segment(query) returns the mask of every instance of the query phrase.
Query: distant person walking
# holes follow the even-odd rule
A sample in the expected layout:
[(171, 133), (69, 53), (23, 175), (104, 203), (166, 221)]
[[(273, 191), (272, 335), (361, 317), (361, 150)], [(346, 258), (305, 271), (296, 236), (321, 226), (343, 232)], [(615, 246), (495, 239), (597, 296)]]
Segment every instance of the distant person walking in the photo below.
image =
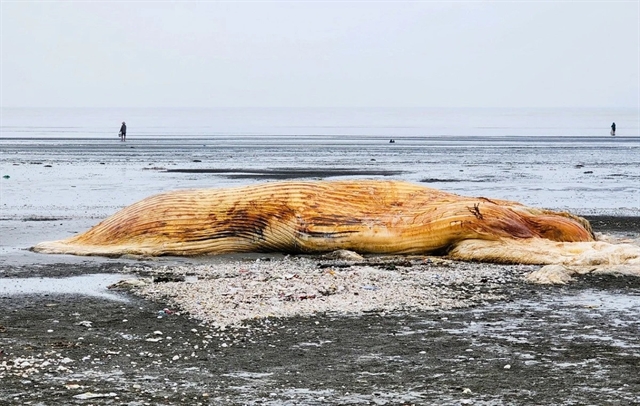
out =
[(126, 124), (123, 120), (120, 130), (119, 135), (121, 139), (121, 141), (126, 141), (126, 132), (127, 126), (126, 128)]
[(614, 121), (611, 126), (611, 133), (610, 131), (611, 136), (615, 136), (616, 129), (616, 125)]

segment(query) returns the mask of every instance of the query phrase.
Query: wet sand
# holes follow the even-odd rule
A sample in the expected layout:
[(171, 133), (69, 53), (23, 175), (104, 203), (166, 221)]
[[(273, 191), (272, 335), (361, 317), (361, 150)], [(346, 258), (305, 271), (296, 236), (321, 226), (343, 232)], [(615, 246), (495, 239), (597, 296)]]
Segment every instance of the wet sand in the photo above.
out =
[[(184, 173), (168, 173), (161, 169), (142, 170), (140, 162), (119, 162), (117, 150), (100, 164), (101, 156), (65, 164), (66, 154), (50, 160), (51, 168), (29, 163), (25, 155), (16, 159), (20, 184), (2, 190), (18, 193), (14, 196), (3, 195), (2, 246), (0, 300), (0, 403), (10, 405), (37, 404), (154, 404), (163, 405), (318, 404), (499, 404), (640, 404), (638, 313), (640, 309), (640, 277), (586, 276), (564, 286), (543, 287), (526, 283), (523, 278), (531, 267), (460, 263), (433, 265), (437, 275), (457, 275), (475, 270), (486, 273), (486, 278), (440, 278), (433, 286), (465, 307), (442, 306), (427, 310), (367, 310), (348, 315), (326, 312), (290, 318), (269, 317), (222, 329), (203, 323), (169, 301), (144, 299), (127, 291), (105, 289), (115, 275), (132, 273), (160, 284), (178, 283), (185, 276), (170, 269), (235, 261), (282, 261), (283, 255), (247, 255), (201, 258), (117, 259), (43, 255), (24, 250), (38, 241), (61, 238), (86, 229), (117, 209), (158, 189), (175, 187), (186, 179)], [(596, 231), (637, 240), (640, 236), (640, 217), (605, 216), (609, 209), (589, 218)], [(87, 277), (76, 281), (77, 293), (36, 291), (34, 286), (48, 283), (47, 278)], [(33, 278), (40, 280), (17, 294), (16, 279)], [(389, 258), (376, 260), (376, 269), (389, 269)], [(314, 258), (318, 270), (336, 261)], [(145, 161), (144, 166), (161, 168), (171, 164)], [(212, 179), (193, 178), (191, 183), (204, 184)], [(178, 167), (187, 167), (185, 160), (176, 159)], [(15, 286), (12, 292), (1, 290), (7, 284)]]
[[(0, 377), (3, 383), (0, 401), (6, 405), (75, 403), (85, 399), (92, 404), (195, 404), (228, 405), (251, 404), (531, 404), (632, 404), (640, 402), (640, 379), (636, 376), (640, 355), (637, 314), (640, 309), (640, 278), (587, 276), (565, 286), (542, 287), (525, 283), (522, 276), (534, 267), (449, 263), (440, 271), (454, 275), (466, 268), (491, 275), (483, 280), (444, 278), (436, 283), (440, 293), (464, 307), (436, 306), (430, 311), (400, 310), (373, 310), (347, 315), (328, 312), (288, 318), (268, 317), (222, 329), (206, 324), (164, 300), (146, 300), (130, 293), (104, 289), (116, 274), (137, 270), (138, 277), (154, 278), (153, 284), (177, 283), (185, 276), (169, 271), (158, 273), (157, 269), (189, 266), (189, 260), (178, 259), (174, 262), (84, 258), (51, 256), (59, 262), (6, 266), (2, 269), (3, 282), (48, 278), (85, 277), (92, 274), (106, 296), (94, 293), (92, 282), (84, 278), (78, 294), (58, 292), (3, 293), (0, 299)], [(598, 230), (636, 238), (640, 235), (637, 219), (591, 218)], [(218, 261), (282, 261), (280, 256), (247, 255), (214, 259)], [(393, 258), (377, 259), (379, 269), (388, 269)], [(318, 269), (326, 269), (331, 260), (316, 258)]]

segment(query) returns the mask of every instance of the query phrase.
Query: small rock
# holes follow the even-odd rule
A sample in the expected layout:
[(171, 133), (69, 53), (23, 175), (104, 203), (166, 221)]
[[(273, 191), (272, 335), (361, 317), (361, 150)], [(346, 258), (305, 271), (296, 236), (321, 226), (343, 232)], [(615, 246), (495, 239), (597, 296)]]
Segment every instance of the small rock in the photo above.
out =
[(108, 393), (99, 393), (85, 392), (87, 393), (80, 394), (73, 396), (74, 398), (83, 400), (88, 399), (100, 398), (113, 397), (117, 396), (117, 394), (112, 392)]
[(159, 283), (178, 282), (184, 282), (185, 280), (185, 276), (181, 275), (158, 275), (153, 278), (153, 283)]
[(150, 280), (138, 279), (127, 279), (115, 283), (106, 287), (109, 289), (119, 290), (120, 289), (125, 290), (129, 290), (137, 287), (141, 287), (145, 286), (149, 284)]
[(330, 253), (323, 255), (323, 258), (336, 259), (348, 260), (355, 261), (360, 261), (364, 259), (362, 256), (353, 251), (347, 250), (337, 250)]

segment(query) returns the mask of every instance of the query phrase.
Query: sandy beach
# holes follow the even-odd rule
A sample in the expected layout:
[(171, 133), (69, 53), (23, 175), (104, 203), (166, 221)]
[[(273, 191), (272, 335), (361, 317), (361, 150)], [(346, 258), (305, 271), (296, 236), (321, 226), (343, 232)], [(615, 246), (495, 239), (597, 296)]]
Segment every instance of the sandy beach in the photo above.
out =
[[(471, 195), (483, 188), (494, 197), (522, 200), (528, 196), (544, 207), (575, 210), (589, 219), (597, 233), (637, 244), (640, 237), (640, 218), (636, 201), (638, 170), (622, 157), (606, 168), (607, 156), (591, 163), (592, 146), (584, 142), (563, 171), (550, 170), (557, 145), (550, 143), (531, 160), (518, 142), (508, 148), (512, 162), (498, 177), (483, 178), (496, 168), (490, 151), (471, 159), (472, 143), (457, 164), (425, 165), (434, 159), (421, 145), (399, 146), (390, 153), (388, 145), (343, 146), (303, 156), (294, 163), (282, 158), (283, 153), (251, 147), (221, 146), (208, 150), (194, 140), (182, 144), (134, 140), (126, 142), (3, 141), (2, 226), (0, 270), (0, 375), (3, 385), (0, 400), (3, 404), (227, 404), (565, 404), (640, 403), (637, 367), (640, 357), (637, 314), (640, 309), (640, 279), (631, 277), (585, 276), (559, 287), (528, 284), (523, 277), (540, 266), (476, 264), (425, 256), (397, 257), (301, 256), (250, 254), (195, 258), (106, 258), (35, 254), (27, 249), (40, 241), (62, 238), (87, 229), (115, 211), (148, 195), (175, 188), (225, 186), (286, 178), (393, 178), (417, 181)], [(626, 144), (630, 158), (638, 141)], [(136, 285), (117, 282), (121, 280), (137, 280)]]

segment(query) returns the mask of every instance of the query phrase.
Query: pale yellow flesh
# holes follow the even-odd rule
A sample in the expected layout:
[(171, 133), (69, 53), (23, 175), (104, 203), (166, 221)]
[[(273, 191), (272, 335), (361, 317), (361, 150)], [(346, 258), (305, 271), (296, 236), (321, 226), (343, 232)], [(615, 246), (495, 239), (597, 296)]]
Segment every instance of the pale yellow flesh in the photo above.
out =
[(345, 249), (361, 253), (392, 254), (458, 253), (456, 257), (497, 262), (548, 263), (534, 259), (520, 260), (517, 253), (494, 258), (489, 255), (474, 255), (472, 250), (455, 250), (464, 241), (485, 242), (492, 246), (508, 246), (513, 241), (530, 244), (536, 241), (581, 242), (593, 241), (593, 235), (586, 220), (567, 214), (526, 207), (515, 202), (461, 196), (405, 182), (360, 180), (328, 182), (275, 182), (235, 188), (188, 190), (175, 191), (152, 196), (121, 210), (84, 233), (63, 240), (41, 243), (32, 248), (36, 252), (113, 256), (128, 254), (156, 256), (163, 255), (189, 256), (241, 252), (317, 253)]

